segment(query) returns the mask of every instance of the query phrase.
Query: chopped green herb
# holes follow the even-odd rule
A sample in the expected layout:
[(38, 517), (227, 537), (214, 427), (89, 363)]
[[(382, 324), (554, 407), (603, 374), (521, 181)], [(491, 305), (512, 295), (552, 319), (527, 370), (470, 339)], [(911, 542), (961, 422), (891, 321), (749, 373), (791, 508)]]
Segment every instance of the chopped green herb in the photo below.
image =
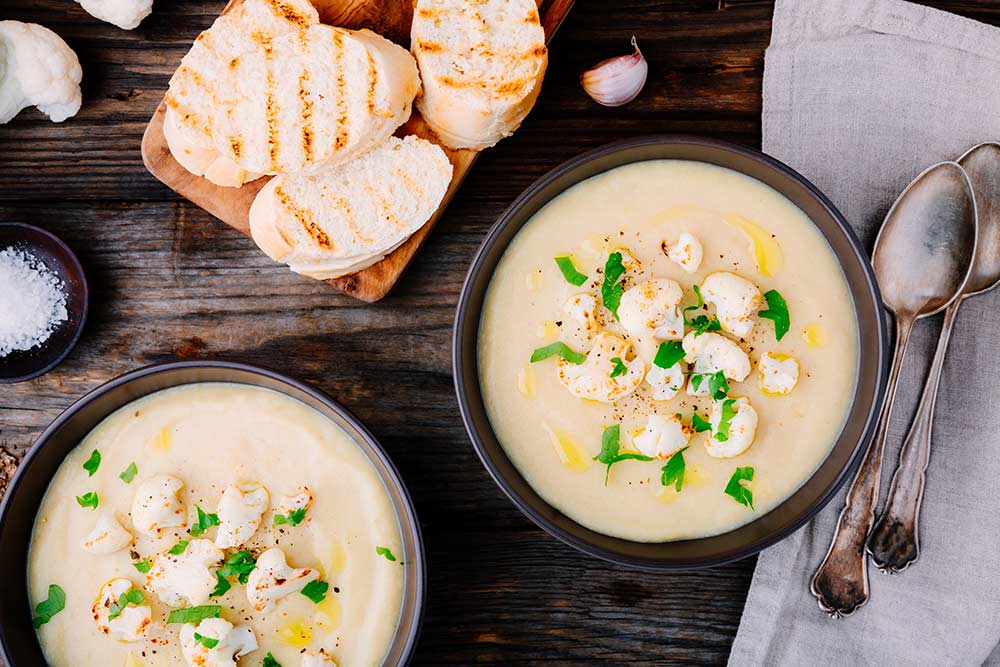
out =
[(772, 320), (774, 324), (776, 340), (780, 341), (790, 328), (790, 317), (786, 301), (778, 291), (774, 290), (768, 290), (764, 295), (769, 309), (758, 312), (759, 317)]
[(213, 514), (205, 513), (198, 505), (196, 507), (198, 522), (192, 526), (188, 531), (192, 536), (199, 536), (205, 533), (209, 527), (220, 525), (220, 520), (218, 514), (212, 513)]
[(737, 467), (729, 481), (725, 489), (725, 493), (741, 504), (750, 507), (753, 511), (753, 498), (751, 489), (744, 482), (750, 483), (754, 478), (754, 467)]
[(96, 509), (99, 504), (98, 494), (95, 492), (89, 492), (75, 498), (79, 505), (84, 508)]
[(151, 568), (151, 558), (147, 558), (139, 561), (133, 562), (133, 565), (136, 570), (141, 573), (148, 573)]
[(92, 477), (97, 471), (101, 462), (101, 453), (95, 448), (87, 461), (83, 464), (82, 468), (88, 472), (88, 476)]
[(226, 577), (222, 573), (222, 568), (216, 571), (217, 583), (215, 587), (208, 597), (218, 597), (223, 595), (231, 589), (231, 585)]
[(685, 461), (683, 453), (689, 447), (684, 447), (673, 455), (662, 468), (661, 485), (667, 488), (672, 482), (677, 492), (681, 491), (683, 484), (685, 472)]
[(724, 442), (728, 440), (731, 423), (732, 418), (737, 414), (734, 408), (736, 401), (733, 399), (727, 399), (722, 403), (721, 414), (719, 424), (714, 437), (718, 442)]
[(137, 467), (135, 462), (131, 462), (129, 466), (121, 473), (119, 475), (120, 479), (126, 483), (131, 483), (134, 479), (137, 473)]
[(287, 525), (297, 526), (304, 520), (306, 513), (306, 508), (300, 508), (289, 512), (289, 515), (275, 515), (273, 521), (274, 525)]
[(303, 587), (300, 592), (316, 604), (318, 604), (325, 599), (327, 591), (329, 588), (329, 583), (317, 580), (310, 582)]
[(697, 433), (711, 430), (711, 424), (696, 413), (692, 413), (692, 426)]
[(579, 286), (586, 282), (588, 277), (577, 270), (572, 260), (569, 256), (561, 256), (553, 258), (561, 272), (565, 280), (569, 283), (575, 286)]
[(613, 378), (618, 377), (624, 375), (628, 372), (628, 368), (620, 357), (614, 357), (610, 360), (614, 364), (610, 377)]
[(220, 640), (213, 638), (204, 636), (197, 632), (195, 632), (193, 636), (197, 643), (202, 644), (205, 648), (209, 649), (213, 649), (218, 645)]
[(57, 614), (65, 608), (66, 596), (64, 590), (59, 586), (55, 584), (51, 584), (48, 588), (48, 594), (46, 599), (35, 606), (35, 616), (32, 622), (36, 629), (47, 623)]
[(618, 309), (624, 289), (623, 284), (618, 280), (626, 273), (621, 252), (615, 252), (610, 254), (604, 268), (604, 278), (601, 290), (603, 305), (618, 319)]
[(218, 569), (218, 574), (225, 578), (237, 576), (239, 583), (244, 585), (247, 583), (249, 574), (256, 568), (256, 561), (250, 551), (242, 550), (231, 555), (226, 559), (222, 567)]
[(189, 541), (185, 540), (181, 540), (170, 549), (166, 552), (172, 555), (179, 555), (183, 553), (189, 545)]
[(375, 549), (377, 554), (383, 556), (388, 560), (394, 562), (396, 561), (396, 558), (390, 549), (386, 547), (378, 546)]
[(262, 667), (282, 667), (282, 665), (273, 657), (272, 653), (268, 652), (264, 658), (262, 663)]
[(661, 342), (653, 361), (654, 365), (660, 368), (667, 369), (672, 367), (684, 359), (685, 353), (682, 343), (678, 341)]
[(556, 342), (549, 345), (536, 349), (531, 355), (530, 362), (535, 363), (557, 355), (569, 363), (580, 365), (586, 361), (586, 355), (573, 350), (563, 342)]
[(118, 617), (130, 603), (136, 605), (141, 604), (145, 599), (143, 594), (140, 590), (132, 589), (127, 592), (120, 595), (117, 601), (113, 601), (109, 606), (109, 621)]
[(685, 324), (694, 328), (696, 337), (708, 331), (717, 331), (721, 330), (721, 323), (714, 317), (710, 318), (705, 314), (700, 314), (690, 320), (687, 314), (689, 311), (698, 310), (704, 308), (704, 302), (699, 285), (693, 285), (693, 290), (697, 297), (697, 305), (687, 307), (683, 309), (683, 316)]
[(210, 618), (219, 618), (221, 615), (221, 606), (217, 605), (203, 605), (172, 610), (168, 615), (167, 624), (184, 623), (198, 623), (203, 620)]
[(602, 435), (602, 445), (601, 452), (592, 459), (606, 465), (605, 485), (607, 485), (611, 467), (616, 463), (628, 459), (643, 461), (649, 461), (654, 459), (636, 452), (620, 452), (620, 425), (616, 424), (606, 428)]
[(723, 371), (719, 371), (711, 374), (692, 374), (690, 380), (692, 388), (697, 392), (704, 381), (708, 381), (709, 394), (715, 400), (724, 400), (728, 394), (730, 387)]

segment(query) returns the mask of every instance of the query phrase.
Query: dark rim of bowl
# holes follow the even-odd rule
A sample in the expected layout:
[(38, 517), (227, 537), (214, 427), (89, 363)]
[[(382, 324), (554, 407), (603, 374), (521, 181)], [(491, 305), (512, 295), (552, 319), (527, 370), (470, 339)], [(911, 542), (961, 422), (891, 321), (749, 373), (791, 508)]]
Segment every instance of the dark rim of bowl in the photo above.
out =
[[(5, 521), (11, 499), (15, 496), (22, 477), (51, 436), (85, 406), (100, 396), (138, 379), (170, 371), (202, 368), (238, 371), (265, 377), (303, 392), (333, 411), (355, 430), (377, 456), (391, 478), (385, 482), (392, 484), (400, 495), (413, 530), (416, 592), (415, 599), (416, 619), (402, 648), (400, 666), (410, 664), (422, 629), (427, 593), (427, 575), (426, 557), (420, 522), (410, 494), (397, 468), (381, 445), (362, 422), (345, 407), (322, 391), (271, 368), (238, 362), (215, 360), (169, 362), (142, 367), (116, 377), (88, 392), (65, 409), (38, 437), (23, 458), (10, 482), (0, 505), (0, 525)], [(12, 667), (8, 653), (6, 632), (0, 627), (0, 656)]]
[[(650, 135), (613, 142), (588, 151), (563, 163), (542, 176), (521, 193), (492, 226), (474, 256), (460, 294), (453, 334), (452, 355), (454, 382), (463, 424), (478, 456), (492, 478), (513, 503), (535, 524), (561, 541), (587, 554), (613, 563), (649, 571), (696, 569), (721, 565), (751, 556), (791, 535), (822, 510), (856, 469), (871, 440), (884, 396), (888, 367), (888, 323), (873, 268), (856, 234), (833, 203), (807, 179), (789, 166), (762, 152), (725, 141), (691, 135)], [(659, 145), (677, 145), (709, 148), (738, 155), (779, 173), (801, 187), (835, 222), (848, 242), (865, 278), (864, 302), (874, 307), (878, 367), (872, 403), (868, 407), (863, 428), (846, 463), (826, 489), (781, 528), (738, 548), (714, 557), (667, 560), (631, 556), (601, 547), (577, 532), (625, 544), (639, 544), (598, 533), (566, 517), (576, 531), (572, 532), (555, 524), (517, 491), (493, 459), (476, 426), (471, 404), (474, 400), (485, 411), (479, 386), (478, 361), (470, 372), (463, 357), (469, 345), (477, 346), (481, 304), (473, 314), (469, 312), (478, 277), (494, 244), (522, 207), (528, 205), (551, 183), (595, 160), (627, 150)], [(627, 164), (659, 159), (654, 157), (616, 164), (573, 182), (550, 198), (523, 221), (518, 231), (547, 203), (569, 188), (596, 175)], [(740, 530), (775, 512), (802, 490), (822, 467), (822, 463), (799, 488), (768, 513), (731, 531)], [(554, 514), (566, 516), (546, 501), (524, 481), (542, 506)], [(475, 335), (470, 343), (464, 336), (470, 317), (476, 320)], [(697, 542), (722, 537), (718, 536), (659, 543), (664, 545)], [(500, 452), (516, 475), (520, 473), (499, 446)], [(852, 289), (856, 312), (863, 306)], [(487, 280), (482, 290), (483, 296), (490, 286)], [(859, 360), (858, 378), (864, 372)], [(491, 437), (499, 443), (490, 425)], [(465, 377), (474, 378), (475, 388)], [(474, 350), (473, 358), (478, 360), (478, 352)]]
[(76, 330), (66, 346), (56, 357), (47, 364), (40, 368), (23, 375), (5, 378), (0, 377), (0, 384), (14, 384), (34, 379), (45, 374), (60, 364), (75, 347), (81, 337), (86, 323), (89, 310), (89, 288), (85, 272), (77, 256), (64, 241), (49, 231), (31, 224), (16, 222), (2, 222), (0, 227), (19, 227), (47, 237), (64, 250), (79, 278), (82, 307)]

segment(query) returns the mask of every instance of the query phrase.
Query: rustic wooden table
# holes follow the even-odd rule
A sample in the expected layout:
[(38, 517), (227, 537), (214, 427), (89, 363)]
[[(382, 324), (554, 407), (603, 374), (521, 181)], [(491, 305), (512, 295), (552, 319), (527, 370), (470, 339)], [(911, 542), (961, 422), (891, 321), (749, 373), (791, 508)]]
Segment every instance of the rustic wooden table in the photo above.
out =
[[(760, 144), (760, 94), (764, 51), (769, 39), (772, 2), (751, 0), (579, 0), (553, 44), (550, 67), (539, 103), (519, 132), (482, 156), (414, 265), (393, 294), (380, 304), (365, 305), (271, 263), (250, 241), (179, 198), (146, 173), (139, 156), (140, 136), (174, 69), (195, 35), (213, 21), (224, 0), (156, 0), (154, 13), (134, 32), (97, 22), (68, 0), (3, 0), (0, 18), (39, 22), (56, 31), (77, 51), (84, 69), (84, 106), (78, 116), (56, 126), (31, 109), (0, 129), (0, 220), (32, 222), (59, 234), (77, 251), (88, 273), (92, 290), (91, 317), (79, 346), (64, 364), (43, 378), (18, 385), (0, 385), (0, 446), (17, 457), (59, 412), (83, 393), (125, 371), (165, 360), (216, 357), (271, 366), (308, 381), (349, 406), (381, 440), (407, 480), (423, 524), (430, 567), (430, 595), (416, 664), (724, 664), (737, 627), (755, 561), (749, 560), (706, 571), (661, 575), (628, 571), (585, 556), (547, 536), (521, 515), (494, 485), (473, 452), (460, 422), (451, 378), (450, 339), (455, 303), (471, 257), (493, 220), (519, 192), (546, 171), (582, 151), (622, 137), (661, 132), (697, 133), (755, 146)], [(649, 83), (640, 98), (622, 109), (600, 109), (580, 91), (576, 78), (589, 64), (624, 51), (635, 33), (650, 64)], [(932, 5), (1000, 25), (1000, 3), (983, 0), (936, 0)]]

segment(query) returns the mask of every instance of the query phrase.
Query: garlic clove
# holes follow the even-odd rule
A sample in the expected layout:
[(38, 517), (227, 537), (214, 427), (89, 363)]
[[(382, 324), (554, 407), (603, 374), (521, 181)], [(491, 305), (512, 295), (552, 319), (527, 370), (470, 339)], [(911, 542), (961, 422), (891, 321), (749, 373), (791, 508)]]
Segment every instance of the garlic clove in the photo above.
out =
[(610, 107), (621, 106), (633, 100), (640, 93), (646, 82), (648, 71), (648, 65), (637, 45), (635, 35), (631, 41), (634, 51), (632, 53), (604, 60), (581, 74), (581, 84), (587, 94), (598, 103)]

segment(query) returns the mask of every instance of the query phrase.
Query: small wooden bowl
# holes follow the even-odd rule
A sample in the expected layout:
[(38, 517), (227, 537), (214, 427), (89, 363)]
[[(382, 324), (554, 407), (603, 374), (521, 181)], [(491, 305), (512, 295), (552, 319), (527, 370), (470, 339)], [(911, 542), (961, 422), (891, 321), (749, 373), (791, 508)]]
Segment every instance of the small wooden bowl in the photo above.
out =
[(0, 383), (14, 383), (29, 380), (42, 375), (56, 366), (66, 357), (76, 344), (82, 332), (88, 312), (89, 296), (87, 281), (79, 260), (69, 247), (61, 240), (43, 229), (23, 223), (0, 223), (0, 251), (10, 248), (21, 250), (34, 257), (62, 280), (67, 297), (66, 303), (67, 317), (42, 344), (25, 351), (14, 351), (0, 358)]

